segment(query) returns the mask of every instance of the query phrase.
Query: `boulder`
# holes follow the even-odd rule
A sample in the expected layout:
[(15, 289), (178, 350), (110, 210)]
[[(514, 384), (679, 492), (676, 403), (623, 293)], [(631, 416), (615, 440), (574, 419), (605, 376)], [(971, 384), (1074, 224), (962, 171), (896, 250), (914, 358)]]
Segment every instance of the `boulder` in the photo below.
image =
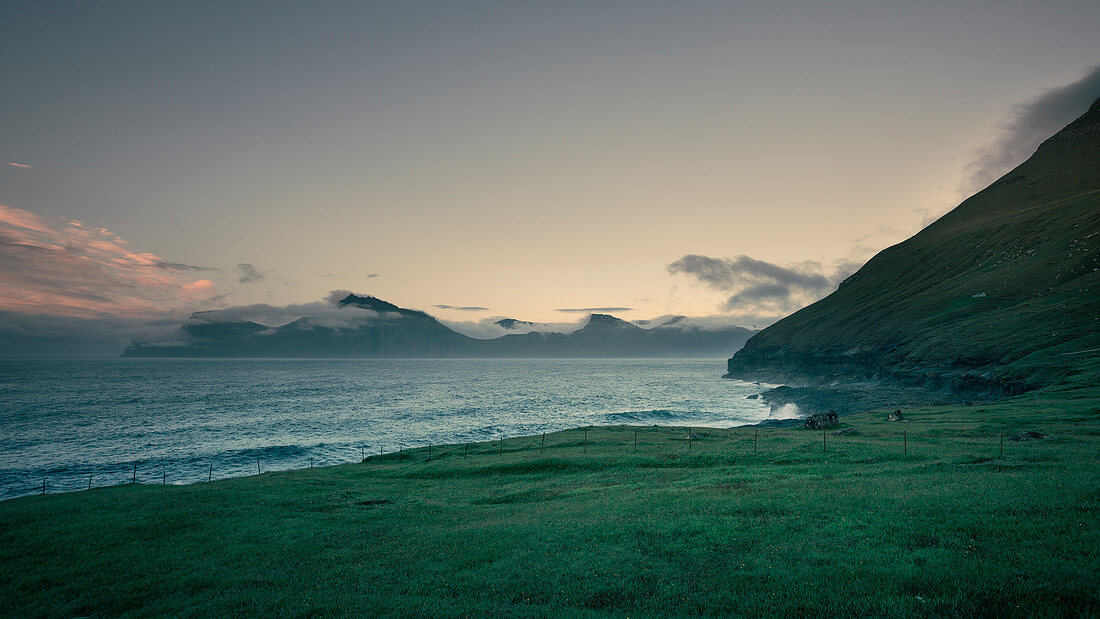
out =
[(1039, 440), (1052, 438), (1049, 435), (1031, 431), (1025, 431), (1010, 437), (1009, 440), (1018, 442), (1020, 441)]
[(823, 413), (816, 413), (809, 416), (804, 423), (804, 428), (818, 430), (833, 427), (839, 424), (838, 417), (835, 411), (831, 410)]
[(898, 409), (888, 415), (888, 421), (900, 421), (905, 420), (903, 416), (900, 409)]
[(860, 436), (861, 432), (857, 428), (853, 427), (848, 427), (841, 430), (836, 431), (831, 434), (834, 436)]

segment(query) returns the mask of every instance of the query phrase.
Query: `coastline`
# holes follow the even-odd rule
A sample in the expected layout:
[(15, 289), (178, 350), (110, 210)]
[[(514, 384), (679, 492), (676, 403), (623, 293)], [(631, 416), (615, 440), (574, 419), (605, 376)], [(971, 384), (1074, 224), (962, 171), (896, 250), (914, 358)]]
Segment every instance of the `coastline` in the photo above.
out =
[[(850, 414), (841, 423), (859, 431), (842, 435), (799, 428), (700, 429), (640, 428), (637, 454), (629, 426), (577, 429), (498, 442), (421, 448), (358, 463), (177, 486), (134, 484), (0, 502), (0, 592), (15, 614), (34, 614), (49, 606), (51, 614), (324, 614), (615, 613), (829, 614), (833, 615), (1088, 614), (1100, 611), (1093, 575), (1100, 569), (1099, 534), (1088, 523), (1100, 492), (1100, 389), (1081, 387), (1038, 391), (979, 406), (952, 405), (904, 410), (908, 423), (888, 422), (884, 411)], [(1011, 441), (1028, 430), (1050, 438)]]

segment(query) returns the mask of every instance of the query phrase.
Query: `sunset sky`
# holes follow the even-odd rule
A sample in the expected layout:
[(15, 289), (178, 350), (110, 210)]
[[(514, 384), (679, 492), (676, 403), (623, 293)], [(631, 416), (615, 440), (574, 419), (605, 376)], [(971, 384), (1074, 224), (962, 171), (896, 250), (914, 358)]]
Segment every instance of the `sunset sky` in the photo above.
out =
[(1036, 143), (1079, 115), (1100, 92), (1100, 2), (881, 2), (449, 2), (420, 2), (42, 2), (4, 3), (0, 13), (0, 310), (14, 314), (120, 319), (177, 317), (193, 310), (262, 303), (280, 305), (318, 302), (335, 289), (367, 293), (457, 322), (504, 316), (547, 322), (572, 321), (593, 308), (612, 308), (621, 318), (640, 319), (666, 314), (725, 315), (741, 323), (762, 325), (821, 296), (876, 251), (909, 235), (1030, 154)]

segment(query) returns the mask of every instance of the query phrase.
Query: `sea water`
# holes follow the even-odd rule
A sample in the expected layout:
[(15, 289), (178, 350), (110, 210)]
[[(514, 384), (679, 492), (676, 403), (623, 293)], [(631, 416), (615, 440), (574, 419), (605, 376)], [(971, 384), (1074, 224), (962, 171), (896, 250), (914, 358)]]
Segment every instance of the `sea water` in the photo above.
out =
[(482, 441), (554, 431), (588, 425), (674, 425), (700, 427), (730, 427), (758, 422), (773, 415), (762, 399), (751, 397), (770, 387), (721, 378), (725, 359), (611, 359), (205, 360), (57, 359), (49, 360), (0, 360), (0, 499), (42, 492), (54, 492), (130, 482), (136, 473), (137, 482), (180, 484), (252, 474), (273, 471), (358, 461), (365, 455), (419, 446)]

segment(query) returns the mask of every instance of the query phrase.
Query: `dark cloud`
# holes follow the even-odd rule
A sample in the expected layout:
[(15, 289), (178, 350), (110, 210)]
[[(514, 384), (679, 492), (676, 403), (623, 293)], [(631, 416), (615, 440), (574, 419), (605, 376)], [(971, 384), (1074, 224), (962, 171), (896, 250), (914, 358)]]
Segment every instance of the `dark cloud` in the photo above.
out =
[(1087, 111), (1090, 105), (1100, 97), (1100, 64), (1092, 69), (1079, 81), (1049, 90), (1026, 102), (1015, 106), (1010, 119), (1003, 123), (999, 137), (990, 145), (981, 151), (975, 161), (967, 167), (967, 177), (962, 188), (967, 195), (986, 186), (1028, 158), (1036, 149), (1041, 142)]
[(275, 269), (265, 270), (261, 269), (250, 263), (240, 263), (234, 266), (234, 271), (237, 277), (238, 283), (245, 284), (255, 284), (263, 282), (285, 284), (289, 284), (288, 280), (278, 275)]
[[(319, 275), (319, 277), (328, 278), (346, 278), (351, 276), (343, 273), (324, 273)], [(364, 279), (370, 279), (375, 278), (380, 276), (376, 273), (369, 273), (364, 276)]]
[[(683, 273), (692, 275), (710, 287), (721, 290), (728, 290), (746, 283), (773, 283), (779, 285), (813, 288), (821, 288), (829, 286), (829, 280), (823, 275), (806, 268), (784, 267), (742, 255), (733, 259), (723, 258), (713, 258), (703, 255), (689, 254), (667, 266), (671, 274)], [(766, 296), (772, 295), (771, 291), (765, 290), (761, 292)]]
[(239, 283), (248, 284), (262, 282), (265, 278), (265, 274), (251, 264), (247, 263), (239, 263), (234, 268), (237, 274)]
[(212, 267), (205, 267), (173, 262), (159, 262), (156, 266), (163, 269), (179, 271), (202, 272), (215, 271), (220, 270)]
[(586, 308), (558, 308), (553, 311), (568, 313), (608, 313), (628, 311), (632, 311), (634, 309), (630, 307), (588, 307)]
[(723, 306), (724, 310), (759, 315), (790, 312), (818, 299), (835, 289), (841, 281), (857, 269), (860, 264), (853, 262), (844, 262), (836, 265), (829, 274), (819, 262), (809, 261), (785, 267), (743, 255), (733, 258), (715, 258), (690, 253), (666, 267), (671, 274), (684, 274), (692, 276), (712, 289), (732, 293)]
[(437, 304), (432, 306), (439, 309), (451, 310), (466, 311), (476, 312), (474, 311), (488, 311), (489, 308), (478, 306), (455, 306), (443, 304)]

